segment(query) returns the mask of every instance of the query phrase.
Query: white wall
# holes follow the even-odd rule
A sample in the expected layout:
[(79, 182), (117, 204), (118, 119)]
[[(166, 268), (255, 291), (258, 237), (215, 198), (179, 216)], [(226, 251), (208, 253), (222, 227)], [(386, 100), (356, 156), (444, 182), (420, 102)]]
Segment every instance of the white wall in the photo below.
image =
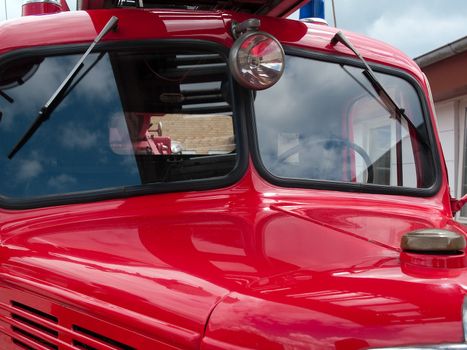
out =
[(455, 196), (457, 192), (457, 172), (458, 154), (457, 150), (459, 146), (459, 133), (457, 125), (458, 125), (458, 118), (459, 104), (457, 100), (438, 103), (435, 106), (437, 116), (437, 120), (439, 135), (443, 150), (448, 172), (451, 195)]

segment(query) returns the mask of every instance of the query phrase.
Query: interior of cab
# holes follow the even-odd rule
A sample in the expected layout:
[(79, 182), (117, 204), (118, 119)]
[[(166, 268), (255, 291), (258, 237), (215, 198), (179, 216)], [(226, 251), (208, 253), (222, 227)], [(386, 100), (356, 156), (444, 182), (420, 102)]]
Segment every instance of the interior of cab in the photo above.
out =
[(109, 54), (125, 114), (125, 120), (142, 183), (185, 180), (226, 175), (231, 170), (236, 162), (234, 124), (232, 120), (231, 92), (226, 62), (219, 54), (192, 52), (183, 54), (176, 50), (164, 50), (163, 55), (145, 51), (140, 54), (116, 52)]

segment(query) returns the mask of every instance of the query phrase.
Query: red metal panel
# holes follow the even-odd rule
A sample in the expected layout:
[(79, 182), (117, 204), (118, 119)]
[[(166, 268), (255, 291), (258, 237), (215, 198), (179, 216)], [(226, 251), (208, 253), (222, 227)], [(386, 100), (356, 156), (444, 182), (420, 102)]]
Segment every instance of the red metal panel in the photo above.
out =
[[(56, 314), (55, 305), (68, 305), (90, 316), (84, 324), (91, 330), (102, 328), (93, 318), (111, 320), (115, 324), (148, 337), (184, 348), (195, 348), (201, 340), (205, 323), (215, 305), (230, 292), (234, 292), (215, 309), (204, 344), (208, 347), (219, 342), (232, 342), (240, 347), (249, 344), (292, 344), (284, 332), (296, 326), (298, 336), (307, 330), (312, 342), (329, 327), (338, 341), (353, 336), (381, 345), (393, 337), (394, 326), (404, 342), (419, 342), (420, 325), (430, 323), (427, 340), (457, 341), (461, 337), (460, 308), (462, 296), (459, 286), (467, 282), (465, 268), (457, 269), (458, 274), (441, 285), (427, 277), (414, 277), (402, 270), (399, 261), (398, 243), (402, 234), (414, 228), (443, 227), (459, 230), (440, 200), (441, 196), (421, 198), (276, 188), (267, 184), (252, 171), (242, 181), (231, 188), (195, 193), (173, 193), (78, 205), (13, 212), (1, 211), (3, 247), (1, 265), (2, 281), (43, 295), (54, 302), (45, 307), (35, 303), (31, 305)], [(316, 345), (326, 349), (329, 339), (323, 338)], [(380, 299), (382, 311), (371, 308)], [(238, 337), (233, 340), (232, 330), (238, 330)], [(325, 298), (325, 290), (334, 295)]]
[(61, 12), (61, 6), (57, 4), (49, 2), (30, 2), (22, 5), (22, 16), (38, 15), (51, 14)]
[[(307, 3), (307, 0), (295, 0), (275, 1), (275, 2), (260, 0), (244, 0), (232, 2), (220, 1), (205, 1), (197, 1), (183, 2), (174, 1), (171, 5), (175, 8), (183, 4), (191, 6), (199, 5), (214, 8), (234, 8), (240, 12), (250, 12), (254, 7), (261, 12), (261, 14), (273, 17), (286, 17)], [(111, 6), (117, 7), (117, 0), (112, 3), (101, 0), (82, 0), (78, 2), (78, 10), (85, 10), (102, 9)], [(141, 2), (148, 7), (157, 8), (159, 3), (159, 7), (167, 7), (167, 2), (162, 1), (158, 3), (157, 1), (152, 1), (147, 5), (148, 1)], [(263, 9), (267, 5), (267, 10)]]
[[(0, 31), (2, 38), (0, 45), (0, 53), (24, 47), (91, 42), (113, 14), (119, 17), (119, 30), (107, 34), (103, 41), (148, 39), (167, 38), (180, 38), (203, 39), (217, 42), (230, 47), (232, 43), (232, 38), (230, 34), (230, 25), (233, 20), (239, 22), (252, 17), (251, 15), (230, 12), (204, 11), (191, 12), (184, 10), (152, 10), (121, 9), (117, 10), (76, 11), (60, 13), (48, 16), (33, 16), (18, 19), (14, 22), (8, 21), (0, 24)], [(307, 24), (298, 21), (268, 17), (254, 16), (261, 19), (261, 29), (275, 36), (285, 45), (290, 45), (327, 53), (354, 57), (353, 53), (342, 45), (331, 46), (329, 42), (338, 29), (319, 25)], [(345, 34), (366, 59), (408, 71), (419, 81), (423, 81), (422, 75), (417, 65), (408, 57), (398, 50), (384, 43), (355, 34), (347, 33)]]
[(83, 0), (77, 3), (81, 6), (77, 9), (79, 10), (85, 10), (100, 9), (104, 8), (104, 5), (105, 1), (103, 0)]

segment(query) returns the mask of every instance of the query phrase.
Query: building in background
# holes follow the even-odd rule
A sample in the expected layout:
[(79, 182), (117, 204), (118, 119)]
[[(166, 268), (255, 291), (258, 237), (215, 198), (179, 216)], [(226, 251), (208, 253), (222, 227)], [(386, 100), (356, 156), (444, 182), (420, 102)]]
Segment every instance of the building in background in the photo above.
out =
[[(418, 64), (427, 76), (431, 86), (437, 116), (438, 128), (446, 162), (451, 190), (451, 195), (458, 198), (467, 193), (467, 36), (427, 53), (415, 59)], [(467, 207), (458, 215), (458, 220), (467, 223)]]

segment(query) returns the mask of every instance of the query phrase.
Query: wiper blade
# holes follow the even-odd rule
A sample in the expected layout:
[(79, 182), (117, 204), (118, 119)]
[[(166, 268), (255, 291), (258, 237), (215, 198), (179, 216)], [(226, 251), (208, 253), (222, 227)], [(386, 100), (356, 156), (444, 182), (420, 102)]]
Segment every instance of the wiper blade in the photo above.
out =
[(346, 46), (348, 48), (360, 59), (363, 64), (365, 68), (363, 74), (371, 84), (382, 102), (387, 110), (391, 113), (391, 117), (393, 117), (400, 120), (401, 118), (405, 120), (408, 124), (414, 130), (418, 131), (414, 124), (408, 117), (405, 113), (404, 109), (400, 108), (396, 103), (391, 97), (386, 90), (379, 81), (371, 68), (363, 57), (341, 31), (335, 34), (330, 43), (334, 46), (339, 42)]
[(1, 90), (0, 91), (0, 96), (4, 98), (4, 99), (10, 103), (14, 103), (14, 99), (7, 94)]
[(111, 30), (115, 27), (118, 21), (118, 17), (112, 16), (110, 19), (85, 52), (55, 92), (41, 109), (36, 118), (24, 135), (21, 138), (8, 155), (8, 159), (12, 159), (17, 152), (24, 146), (42, 124), (44, 122), (48, 119), (57, 106), (61, 103), (66, 95), (66, 91), (71, 84), (73, 80), (82, 68), (84, 65), (84, 61), (94, 48), (97, 43)]

